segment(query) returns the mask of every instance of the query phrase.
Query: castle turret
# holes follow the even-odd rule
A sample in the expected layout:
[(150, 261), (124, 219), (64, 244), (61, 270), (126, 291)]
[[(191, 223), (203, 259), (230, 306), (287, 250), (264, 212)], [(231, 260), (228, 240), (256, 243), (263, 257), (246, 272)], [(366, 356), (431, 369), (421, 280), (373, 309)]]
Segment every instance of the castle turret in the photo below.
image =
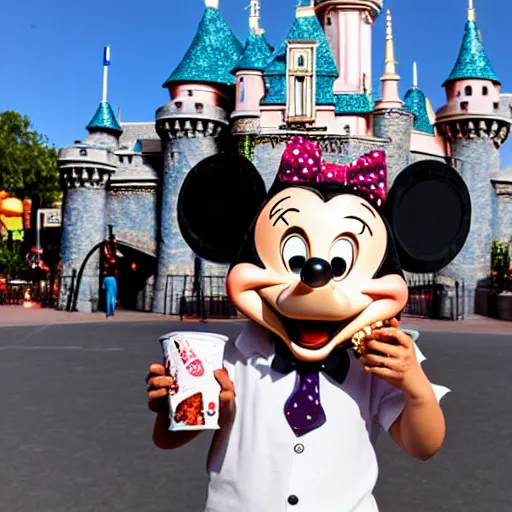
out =
[(169, 89), (171, 100), (156, 112), (156, 129), (164, 144), (164, 170), (162, 188), (161, 224), (157, 283), (153, 308), (155, 312), (164, 313), (168, 302), (166, 296), (167, 276), (173, 274), (194, 274), (194, 257), (181, 235), (178, 225), (176, 208), (177, 196), (187, 172), (204, 158), (217, 153), (222, 149), (223, 134), (228, 133), (229, 117), (234, 105), (235, 76), (230, 73), (240, 58), (243, 47), (231, 30), (219, 11), (218, 0), (206, 0), (206, 8), (196, 34), (184, 58), (163, 86)]
[(316, 0), (316, 12), (322, 24), (339, 72), (339, 76), (334, 84), (334, 93), (371, 94), (372, 74), (372, 28), (382, 9), (383, 0)]
[(403, 103), (400, 98), (399, 89), (400, 77), (397, 72), (397, 64), (395, 56), (392, 20), (391, 13), (388, 9), (386, 23), (386, 37), (384, 73), (381, 78), (382, 86), (382, 96), (380, 101), (376, 104), (373, 121), (374, 136), (391, 140), (386, 148), (387, 162), (389, 171), (388, 178), (388, 187), (392, 185), (396, 176), (409, 164), (410, 157), (411, 137), (414, 121), (414, 114), (402, 109)]
[(454, 166), (464, 179), (470, 191), (473, 208), (471, 232), (464, 248), (454, 262), (441, 273), (458, 280), (464, 280), (467, 290), (474, 290), (479, 281), (487, 277), (490, 267), (490, 251), (493, 232), (489, 227), (494, 225), (493, 219), (496, 211), (496, 198), (490, 179), (500, 166), (499, 148), (508, 136), (510, 128), (510, 119), (500, 116), (500, 83), (492, 67), (484, 48), (481, 35), (477, 26), (473, 0), (469, 0), (468, 14), (462, 43), (457, 61), (450, 75), (443, 85), (446, 90), (447, 104), (437, 112), (437, 127), (450, 145)]
[[(89, 136), (85, 142), (61, 149), (59, 153), (58, 164), (65, 192), (64, 197), (62, 243), (61, 254), (63, 267), (61, 275), (69, 277), (74, 271), (78, 272), (92, 248), (106, 237), (107, 231), (106, 221), (107, 217), (107, 182), (116, 169), (116, 158), (114, 151), (117, 147), (122, 130), (107, 99), (107, 74), (110, 63), (110, 49), (106, 47), (104, 59), (103, 97), (99, 107), (88, 126)], [(100, 286), (99, 251), (91, 256), (86, 265), (79, 286), (76, 305), (78, 312), (93, 312), (98, 310)], [(69, 304), (69, 281), (62, 280), (59, 307), (64, 308)]]
[(234, 133), (256, 132), (259, 128), (260, 108), (260, 103), (265, 94), (265, 84), (263, 73), (271, 57), (273, 49), (267, 41), (264, 30), (260, 28), (260, 0), (251, 0), (249, 22), (249, 35), (242, 54), (232, 71), (236, 76), (236, 101), (235, 110), (232, 115), (234, 122)]
[(274, 53), (264, 73), (266, 88), (266, 94), (262, 101), (262, 126), (271, 130), (277, 129), (285, 123), (291, 128), (317, 125), (324, 127), (334, 120), (335, 100), (333, 92), (333, 85), (338, 75), (337, 68), (323, 30), (310, 0), (299, 0), (293, 24), (282, 43)]
[(415, 115), (414, 130), (431, 135), (435, 135), (434, 122), (435, 124), (435, 116), (430, 102), (418, 85), (418, 79), (417, 64), (414, 62), (413, 71), (413, 82), (412, 86), (405, 95), (403, 109), (414, 114)]

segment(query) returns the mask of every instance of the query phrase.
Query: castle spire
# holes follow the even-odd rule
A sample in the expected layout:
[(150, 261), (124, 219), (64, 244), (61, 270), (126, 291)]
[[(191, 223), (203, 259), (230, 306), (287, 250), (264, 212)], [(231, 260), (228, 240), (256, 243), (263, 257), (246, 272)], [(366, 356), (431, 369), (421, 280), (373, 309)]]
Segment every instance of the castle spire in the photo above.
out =
[(250, 10), (249, 23), (250, 31), (258, 35), (263, 35), (264, 31), (260, 26), (260, 22), (261, 18), (260, 13), (261, 6), (259, 0), (251, 0), (249, 6)]
[(376, 110), (383, 109), (400, 109), (404, 103), (400, 100), (399, 87), (400, 77), (397, 73), (396, 67), (397, 63), (395, 59), (394, 42), (392, 24), (392, 18), (390, 10), (388, 10), (386, 20), (386, 38), (385, 61), (385, 68), (384, 73), (381, 77), (382, 87), (382, 98), (376, 106)]
[(219, 0), (205, 0), (205, 4), (206, 8), (219, 9)]
[(476, 12), (474, 6), (474, 0), (469, 0), (468, 15), (468, 21), (476, 22)]
[(413, 82), (412, 86), (414, 89), (418, 88), (418, 73), (417, 64), (415, 61), (413, 64)]
[(396, 66), (397, 62), (395, 60), (394, 44), (391, 11), (387, 9), (386, 24), (386, 36), (385, 59), (385, 75), (390, 76), (396, 76)]

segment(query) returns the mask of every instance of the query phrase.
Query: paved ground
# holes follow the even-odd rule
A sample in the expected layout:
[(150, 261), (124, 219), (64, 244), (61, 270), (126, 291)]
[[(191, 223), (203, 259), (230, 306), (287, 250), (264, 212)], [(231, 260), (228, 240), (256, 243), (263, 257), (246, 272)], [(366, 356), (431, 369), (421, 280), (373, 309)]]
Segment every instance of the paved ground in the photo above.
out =
[[(159, 335), (183, 326), (161, 318), (158, 322), (132, 322), (121, 321), (68, 325), (37, 325), (0, 328), (0, 511), (10, 512), (201, 512), (206, 484), (204, 465), (208, 443), (208, 434), (176, 452), (161, 452), (151, 445), (152, 414), (146, 410), (143, 378), (149, 362), (160, 359)], [(512, 490), (509, 476), (512, 472), (512, 403), (510, 362), (512, 358), (512, 335), (504, 331), (501, 336), (459, 333), (442, 334), (423, 330), (419, 343), (428, 357), (426, 368), (433, 381), (447, 385), (454, 391), (443, 402), (450, 431), (443, 452), (426, 464), (410, 460), (383, 437), (378, 444), (381, 473), (376, 494), (383, 512), (510, 512), (512, 508)], [(234, 337), (241, 327), (241, 323), (211, 324), (188, 323), (186, 329), (219, 330)], [(0, 319), (6, 310), (0, 309)]]

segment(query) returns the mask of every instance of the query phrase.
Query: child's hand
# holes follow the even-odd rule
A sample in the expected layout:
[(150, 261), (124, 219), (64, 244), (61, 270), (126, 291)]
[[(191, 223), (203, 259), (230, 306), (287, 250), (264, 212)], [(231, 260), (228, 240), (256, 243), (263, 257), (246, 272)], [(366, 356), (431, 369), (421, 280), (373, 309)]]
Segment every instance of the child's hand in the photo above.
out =
[(161, 414), (168, 414), (169, 410), (168, 403), (168, 397), (169, 391), (176, 391), (176, 384), (173, 378), (165, 375), (165, 367), (160, 364), (154, 364), (150, 366), (149, 373), (146, 378), (148, 398), (148, 407), (154, 412)]
[(219, 426), (223, 427), (231, 424), (235, 415), (235, 396), (236, 396), (233, 383), (230, 379), (227, 370), (224, 368), (213, 373), (215, 377), (221, 386), (221, 389), (219, 397)]
[(390, 322), (392, 326), (374, 330), (365, 342), (365, 353), (360, 359), (366, 371), (379, 377), (410, 395), (422, 394), (423, 387), (428, 382), (420, 364), (417, 359), (414, 344), (412, 338), (399, 329), (398, 321), (394, 320)]

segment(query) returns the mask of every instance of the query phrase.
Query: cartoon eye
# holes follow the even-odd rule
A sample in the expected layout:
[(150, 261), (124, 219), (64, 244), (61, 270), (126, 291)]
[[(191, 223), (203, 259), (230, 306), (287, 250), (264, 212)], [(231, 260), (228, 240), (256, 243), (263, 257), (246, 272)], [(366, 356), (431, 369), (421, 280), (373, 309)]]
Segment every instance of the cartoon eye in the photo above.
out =
[(338, 280), (345, 277), (349, 273), (353, 266), (355, 257), (355, 247), (353, 242), (346, 238), (341, 238), (335, 242), (331, 249), (331, 265), (333, 272), (334, 278)]
[(286, 266), (292, 273), (299, 274), (307, 259), (308, 255), (308, 251), (306, 243), (301, 236), (294, 235), (287, 239), (283, 245), (282, 254), (283, 260)]

